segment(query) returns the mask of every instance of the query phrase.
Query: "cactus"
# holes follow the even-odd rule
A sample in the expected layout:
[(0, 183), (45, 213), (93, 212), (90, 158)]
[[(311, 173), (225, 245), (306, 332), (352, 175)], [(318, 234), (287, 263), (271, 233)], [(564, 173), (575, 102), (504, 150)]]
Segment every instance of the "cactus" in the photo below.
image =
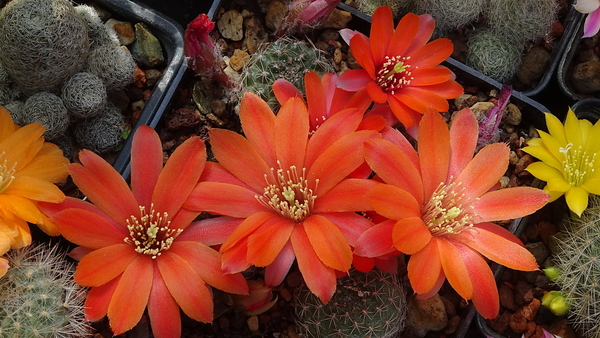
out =
[(321, 75), (326, 72), (333, 72), (333, 68), (330, 62), (321, 54), (319, 50), (300, 41), (288, 38), (282, 38), (270, 44), (253, 54), (248, 64), (242, 71), (243, 85), (243, 91), (250, 91), (255, 93), (262, 97), (270, 106), (274, 110), (279, 106), (271, 87), (275, 80), (283, 78), (293, 84), (302, 91), (304, 88), (304, 74), (309, 71), (313, 70)]
[(600, 196), (590, 194), (588, 207), (580, 217), (573, 216), (565, 223), (565, 228), (556, 238), (556, 244), (553, 248), (553, 254), (552, 259), (554, 264), (560, 271), (554, 282), (561, 288), (561, 294), (566, 298), (566, 303), (570, 305), (569, 316), (570, 322), (577, 328), (581, 328), (581, 332), (585, 333), (586, 337), (595, 338), (600, 337), (600, 302), (596, 301), (600, 298), (600, 235)]
[(7, 109), (12, 118), (14, 123), (21, 126), (25, 125), (24, 109), (24, 103), (20, 101), (12, 101), (12, 102), (5, 104), (3, 104), (4, 108)]
[(0, 13), (0, 60), (16, 85), (24, 92), (29, 94), (40, 91), (51, 91), (80, 69), (88, 53), (89, 48), (86, 25), (75, 11), (70, 1), (66, 0), (13, 0), (4, 7)]
[(31, 245), (24, 248), (10, 251), (6, 256), (11, 267), (4, 277), (0, 278), (0, 336), (8, 338), (59, 337), (86, 337), (91, 335), (90, 327), (84, 322), (84, 306), (85, 290), (72, 281), (73, 265), (67, 261), (64, 254), (59, 253), (57, 246), (51, 247), (44, 245)]
[(376, 9), (381, 6), (388, 6), (392, 11), (394, 19), (398, 19), (404, 14), (413, 10), (414, 5), (415, 1), (413, 0), (356, 0), (356, 8), (360, 11), (370, 16), (372, 16)]
[(38, 92), (29, 97), (25, 102), (22, 113), (24, 122), (26, 124), (37, 122), (41, 123), (46, 129), (43, 136), (48, 140), (52, 140), (61, 136), (65, 133), (69, 125), (69, 116), (66, 108), (60, 98), (54, 94), (47, 92)]
[(105, 153), (114, 149), (120, 145), (123, 140), (123, 134), (126, 130), (124, 119), (119, 109), (108, 103), (101, 114), (93, 118), (82, 121), (74, 126), (73, 133), (75, 141), (83, 148), (91, 150), (97, 153)]
[(119, 46), (103, 45), (105, 46), (96, 46), (91, 49), (85, 64), (84, 71), (97, 75), (102, 80), (105, 85), (107, 90), (118, 90), (122, 89), (133, 82), (135, 66), (135, 62), (131, 54), (127, 48)]
[(487, 27), (494, 31), (495, 34), (522, 46), (526, 41), (534, 41), (550, 33), (552, 25), (556, 19), (557, 12), (558, 8), (556, 0), (489, 0), (484, 12), (487, 23)]
[(521, 59), (521, 48), (512, 42), (497, 35), (489, 29), (484, 28), (475, 31), (468, 37), (468, 50), (466, 56), (466, 64), (500, 82), (505, 82), (511, 80), (520, 65)]
[(367, 273), (364, 273), (354, 270), (337, 281), (337, 289), (331, 300), (327, 304), (323, 304), (304, 284), (296, 291), (294, 307), (298, 318), (297, 322), (306, 337), (373, 338), (386, 338), (393, 337), (403, 329), (406, 315), (406, 297), (404, 289), (395, 274), (387, 273), (375, 269)]
[(100, 78), (93, 74), (86, 72), (80, 72), (75, 74), (65, 82), (62, 88), (61, 98), (65, 106), (72, 117), (86, 119), (98, 115), (105, 108), (107, 101), (106, 87)]
[(486, 0), (420, 0), (415, 2), (415, 11), (418, 13), (424, 13), (431, 14), (435, 21), (437, 27), (442, 30), (450, 30), (466, 26), (468, 24), (476, 20), (483, 9)]
[(93, 7), (86, 5), (75, 5), (75, 10), (80, 16), (87, 26), (89, 42), (90, 46), (119, 46), (120, 44), (118, 37), (115, 31), (106, 26), (102, 21), (97, 12)]

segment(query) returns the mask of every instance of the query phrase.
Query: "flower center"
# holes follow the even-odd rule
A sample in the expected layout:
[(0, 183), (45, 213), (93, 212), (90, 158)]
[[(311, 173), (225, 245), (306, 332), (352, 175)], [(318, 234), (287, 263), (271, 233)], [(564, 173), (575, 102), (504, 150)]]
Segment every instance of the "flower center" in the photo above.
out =
[(410, 57), (400, 56), (385, 56), (384, 62), (376, 74), (377, 84), (383, 91), (389, 92), (393, 95), (395, 91), (409, 85), (414, 77), (411, 76), (411, 68), (417, 69), (411, 65), (406, 61), (410, 60)]
[(473, 226), (471, 220), (476, 215), (473, 211), (474, 208), (470, 205), (470, 201), (464, 194), (465, 188), (461, 186), (461, 182), (454, 182), (448, 185), (442, 182), (438, 186), (427, 203), (422, 209), (422, 218), (433, 236), (438, 236), (450, 234), (457, 234), (469, 227)]
[(8, 160), (4, 158), (4, 161), (1, 161), (5, 154), (3, 151), (0, 155), (0, 194), (11, 184), (14, 179), (15, 168), (17, 164), (16, 162), (11, 165), (8, 165)]
[(591, 154), (591, 155), (584, 151), (582, 146), (573, 149), (573, 143), (569, 143), (564, 147), (560, 147), (558, 151), (564, 155), (564, 160), (562, 161), (564, 177), (567, 182), (574, 186), (579, 186), (585, 183), (595, 171), (595, 161), (596, 153)]
[[(302, 168), (302, 175), (298, 175), (297, 167), (292, 166), (287, 170), (271, 168), (271, 173), (274, 183), (270, 182), (267, 173), (264, 178), (268, 185), (264, 189), (264, 194), (255, 196), (260, 203), (280, 214), (284, 218), (290, 220), (296, 223), (300, 223), (309, 216), (314, 205), (314, 201), (317, 197), (312, 190), (308, 186), (308, 181), (304, 178), (306, 174), (306, 168)], [(315, 189), (318, 184), (318, 180), (316, 180)]]
[(141, 254), (149, 255), (154, 259), (161, 255), (161, 251), (168, 250), (177, 236), (184, 230), (180, 229), (169, 229), (170, 223), (167, 212), (161, 213), (154, 210), (153, 205), (151, 205), (149, 214), (144, 206), (139, 206), (140, 214), (139, 218), (133, 215), (127, 221), (127, 227), (129, 231), (129, 236), (124, 239), (125, 242), (136, 247), (135, 251)]

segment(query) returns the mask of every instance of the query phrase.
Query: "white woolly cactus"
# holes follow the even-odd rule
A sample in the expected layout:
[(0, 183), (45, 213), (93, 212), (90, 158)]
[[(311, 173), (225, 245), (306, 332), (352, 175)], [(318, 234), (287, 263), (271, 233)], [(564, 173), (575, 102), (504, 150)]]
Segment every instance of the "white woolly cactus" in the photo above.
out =
[(64, 338), (87, 337), (91, 335), (91, 329), (84, 321), (83, 304), (86, 291), (72, 281), (73, 265), (65, 260), (65, 253), (60, 253), (57, 246), (51, 247), (47, 245), (31, 245), (22, 249), (10, 251), (5, 257), (9, 260), (10, 268), (4, 277), (0, 278), (0, 337), (13, 338), (31, 338), (35, 337), (52, 338)]

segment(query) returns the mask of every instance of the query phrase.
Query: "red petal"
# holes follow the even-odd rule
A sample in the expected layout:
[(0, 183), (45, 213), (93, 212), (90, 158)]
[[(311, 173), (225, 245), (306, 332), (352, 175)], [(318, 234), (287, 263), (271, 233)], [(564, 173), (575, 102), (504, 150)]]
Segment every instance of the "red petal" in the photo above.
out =
[[(293, 97), (303, 98), (303, 94), (290, 82), (284, 79), (280, 78), (275, 81), (272, 86), (272, 90), (280, 105), (283, 105), (288, 100)], [(271, 114), (273, 117), (272, 121), (274, 122), (275, 115), (271, 112)], [(260, 128), (251, 128), (256, 130), (260, 130)], [(269, 128), (264, 130), (270, 130)], [(271, 118), (268, 119), (271, 120)]]
[(115, 244), (122, 244), (124, 239), (129, 235), (119, 227), (113, 224), (115, 222), (95, 213), (82, 209), (69, 208), (54, 215), (52, 219), (58, 228), (62, 235), (72, 243), (93, 249), (97, 249)]
[[(244, 133), (248, 141), (257, 151), (263, 158), (270, 167), (276, 167), (277, 161), (275, 150), (275, 115), (266, 103), (266, 102), (254, 93), (246, 93), (240, 105), (240, 119)], [(286, 91), (292, 91), (288, 86), (273, 85), (273, 89), (275, 93), (279, 92), (282, 87), (286, 87)], [(291, 92), (287, 95), (296, 95)], [(294, 90), (298, 90), (290, 84)], [(275, 91), (277, 86), (277, 92)], [(302, 97), (300, 94), (298, 97)]]
[(202, 243), (210, 246), (222, 244), (231, 234), (244, 220), (243, 218), (219, 217), (215, 217), (191, 223), (177, 238), (176, 241), (193, 241)]
[(452, 79), (454, 75), (449, 69), (443, 66), (437, 66), (433, 67), (413, 70), (411, 73), (412, 78), (410, 82), (410, 86), (428, 86), (442, 83)]
[(392, 233), (396, 222), (393, 220), (387, 220), (372, 227), (364, 232), (359, 238), (356, 243), (354, 253), (357, 255), (367, 257), (376, 257), (388, 254), (396, 250), (393, 244), (392, 237)]
[(396, 27), (390, 41), (387, 51), (387, 55), (393, 56), (397, 56), (404, 55), (407, 49), (411, 44), (417, 33), (419, 28), (419, 17), (413, 13), (408, 13), (402, 18)]
[(247, 217), (256, 212), (267, 210), (265, 206), (260, 203), (255, 196), (257, 196), (256, 192), (241, 186), (225, 183), (204, 181), (197, 184), (191, 193), (183, 206), (189, 209), (234, 217)]
[(373, 209), (367, 201), (366, 194), (369, 189), (373, 187), (376, 183), (375, 181), (366, 179), (344, 179), (325, 194), (317, 197), (314, 204), (313, 213), (334, 212), (345, 212), (368, 211)]
[(181, 337), (181, 323), (179, 306), (171, 295), (162, 278), (158, 272), (156, 264), (154, 264), (155, 268), (155, 272), (153, 276), (153, 281), (148, 303), (148, 313), (152, 330), (152, 334), (157, 338), (177, 338)]
[(378, 65), (382, 64), (385, 56), (386, 56), (394, 28), (393, 21), (392, 12), (390, 8), (386, 6), (380, 6), (375, 11), (372, 17), (370, 34), (371, 50), (372, 50), (374, 63)]
[(432, 236), (427, 227), (420, 217), (409, 217), (397, 221), (393, 229), (392, 237), (394, 245), (401, 252), (408, 254), (413, 254), (423, 249), (431, 240)]
[(484, 147), (479, 151), (455, 180), (455, 182), (461, 182), (465, 189), (464, 194), (473, 199), (480, 197), (494, 186), (504, 174), (508, 166), (508, 158), (510, 150), (506, 144), (502, 143), (496, 143)]
[(308, 139), (309, 127), (309, 120), (308, 111), (304, 102), (299, 98), (292, 98), (285, 103), (280, 109), (276, 118), (275, 127), (275, 148), (277, 156), (278, 165), (285, 170), (293, 166), (299, 169), (304, 167), (305, 150)]
[(415, 50), (421, 47), (426, 44), (429, 40), (432, 34), (435, 27), (435, 23), (432, 16), (428, 14), (419, 15), (419, 26), (418, 31), (411, 44), (404, 54), (409, 55)]
[(359, 237), (368, 229), (375, 225), (372, 221), (354, 212), (334, 212), (330, 213), (320, 213), (320, 215), (326, 218), (338, 227), (351, 246), (354, 246)]
[(409, 107), (396, 97), (392, 95), (388, 95), (388, 103), (395, 117), (407, 128), (413, 127), (418, 122), (420, 118), (417, 117), (422, 114), (417, 111)]
[(75, 282), (82, 285), (95, 287), (100, 286), (110, 281), (121, 274), (139, 254), (135, 252), (131, 246), (127, 244), (115, 244), (94, 251), (86, 255), (79, 262), (74, 277)]
[(200, 181), (204, 182), (204, 181), (224, 183), (233, 184), (246, 187), (251, 190), (251, 188), (236, 177), (219, 163), (208, 161), (210, 162), (206, 162), (205, 167), (201, 176)]
[(106, 316), (109, 304), (115, 290), (120, 280), (121, 276), (119, 276), (100, 286), (91, 288), (86, 298), (84, 306), (85, 306), (85, 321), (99, 321), (105, 316)]
[(450, 157), (450, 139), (448, 127), (443, 117), (438, 112), (428, 111), (423, 117), (419, 126), (419, 136), (418, 149), (425, 201), (428, 200), (439, 185), (446, 182)]
[(284, 246), (274, 261), (269, 265), (265, 269), (265, 281), (266, 285), (271, 286), (277, 286), (281, 284), (287, 275), (291, 267), (295, 260), (295, 256), (293, 248), (289, 240)]
[(416, 169), (419, 167), (419, 157), (413, 146), (401, 132), (394, 128), (388, 127), (382, 131), (382, 138), (391, 142), (403, 151), (404, 154), (406, 154)]
[(324, 303), (328, 303), (335, 291), (336, 287), (336, 278), (334, 269), (330, 268), (323, 264), (315, 252), (308, 238), (303, 226), (299, 224), (294, 230), (291, 237), (291, 242), (295, 253), (299, 268), (308, 288)]
[(494, 223), (479, 223), (474, 225), (474, 228), (481, 228), (493, 233), (506, 239), (520, 246), (524, 247), (523, 242), (511, 232), (504, 228)]
[[(329, 117), (327, 100), (333, 93), (325, 91), (324, 85), (319, 75), (314, 71), (305, 72), (304, 79), (304, 83), (306, 94), (307, 105), (310, 119), (310, 124), (311, 126), (315, 125), (316, 120)], [(333, 86), (331, 89), (336, 90)], [(324, 75), (324, 81), (326, 78), (324, 73)], [(312, 127), (311, 130), (315, 130)], [(325, 73), (328, 74), (332, 73)]]
[(364, 88), (368, 83), (373, 81), (374, 76), (369, 75), (364, 69), (358, 69), (354, 70), (350, 69), (341, 74), (337, 84), (338, 88), (348, 91), (353, 92), (357, 92)]
[(423, 69), (438, 65), (452, 55), (453, 49), (452, 40), (445, 38), (440, 38), (430, 42), (414, 51), (409, 54), (411, 66)]
[(281, 251), (284, 246), (288, 242), (294, 227), (296, 224), (288, 220), (283, 219), (267, 227), (248, 236), (248, 249), (246, 259), (252, 264), (259, 267), (263, 267), (272, 264)]
[(407, 106), (421, 114), (425, 114), (428, 109), (432, 109), (438, 112), (445, 112), (450, 108), (447, 100), (432, 91), (428, 90), (430, 86), (424, 86), (422, 87), (406, 87), (397, 92), (394, 96)]
[(525, 216), (531, 214), (541, 208), (549, 201), (550, 197), (546, 192), (540, 189), (528, 187), (514, 187), (487, 192), (471, 204), (477, 216), (473, 220), (474, 223), (495, 221), (513, 219)]
[[(449, 99), (458, 97), (464, 93), (464, 88), (457, 82), (453, 80), (450, 80), (445, 82), (437, 84), (425, 86), (415, 87), (411, 88), (418, 88), (436, 95), (444, 99)], [(435, 97), (433, 98), (440, 102), (437, 105), (441, 107), (442, 104), (440, 99)]]
[(243, 221), (233, 232), (227, 239), (223, 244), (221, 248), (221, 252), (225, 251), (242, 240), (245, 239), (257, 229), (266, 222), (277, 222), (281, 217), (277, 214), (270, 212), (259, 212), (250, 216)]
[(162, 143), (157, 133), (150, 126), (142, 125), (134, 133), (131, 151), (131, 189), (135, 197), (139, 204), (150, 208), (152, 194), (160, 173), (163, 167), (163, 158)]
[(468, 107), (461, 110), (453, 116), (450, 128), (450, 163), (448, 177), (457, 177), (462, 171), (473, 157), (478, 137), (478, 124), (475, 117)]
[(140, 320), (147, 306), (153, 279), (154, 269), (151, 257), (146, 255), (138, 255), (128, 266), (123, 273), (110, 301), (107, 311), (110, 326), (115, 336), (121, 334), (133, 328)]
[(440, 260), (444, 273), (450, 284), (462, 298), (467, 300), (472, 298), (473, 292), (473, 286), (470, 280), (466, 265), (462, 258), (460, 251), (455, 247), (453, 243), (442, 238), (437, 238), (436, 240), (438, 248)]
[(352, 264), (356, 270), (366, 273), (370, 271), (375, 265), (375, 259), (371, 258), (354, 255), (353, 258), (353, 262)]
[(409, 281), (414, 291), (419, 294), (427, 294), (436, 284), (442, 271), (442, 266), (440, 260), (440, 255), (437, 244), (437, 239), (433, 239), (419, 251), (411, 255), (407, 267)]
[(312, 215), (303, 221), (303, 227), (312, 246), (320, 260), (327, 266), (340, 271), (346, 271), (350, 269), (352, 260), (352, 252), (346, 239), (341, 232), (333, 223), (323, 216), (317, 215)]
[(386, 102), (388, 98), (388, 94), (382, 90), (382, 89), (379, 85), (372, 81), (366, 84), (366, 89), (368, 94), (374, 102), (379, 103), (384, 103)]
[(404, 190), (389, 184), (377, 184), (367, 193), (368, 201), (377, 213), (387, 218), (394, 220), (399, 220), (408, 217), (420, 217), (420, 206), (412, 195)]
[(246, 258), (247, 252), (247, 239), (244, 239), (229, 249), (222, 252), (223, 261), (222, 265), (222, 269), (224, 273), (235, 273), (243, 271), (250, 267), (252, 264), (248, 262)]
[[(369, 39), (361, 34), (356, 34), (350, 41), (350, 48), (353, 55), (356, 60), (363, 69), (367, 74), (371, 80), (375, 79), (375, 64), (374, 57), (371, 51), (371, 45)], [(355, 90), (351, 90), (347, 88), (341, 87), (343, 89), (354, 91), (358, 91), (359, 87)], [(348, 72), (344, 72), (341, 76), (343, 78), (343, 82), (345, 82), (344, 74)]]

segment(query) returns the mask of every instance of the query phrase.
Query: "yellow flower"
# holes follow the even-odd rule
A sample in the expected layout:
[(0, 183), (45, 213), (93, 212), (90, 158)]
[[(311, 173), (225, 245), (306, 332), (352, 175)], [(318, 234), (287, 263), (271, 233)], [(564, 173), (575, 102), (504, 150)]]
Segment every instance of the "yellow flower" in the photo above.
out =
[[(61, 181), (68, 175), (67, 165), (69, 161), (62, 155), (62, 151), (55, 145), (44, 141), (42, 135), (45, 129), (40, 123), (34, 123), (21, 127), (15, 124), (7, 110), (0, 106), (0, 256), (12, 248), (18, 248), (31, 244), (31, 236), (27, 222), (39, 225), (42, 230), (50, 235), (59, 235), (58, 231), (54, 224), (38, 209), (37, 203), (41, 201), (54, 203), (62, 202), (65, 198), (64, 194), (54, 183)], [(0, 276), (6, 271), (7, 266), (6, 262), (0, 258)]]
[(600, 158), (597, 158), (600, 151), (600, 123), (593, 124), (585, 119), (579, 120), (571, 109), (569, 109), (564, 125), (553, 114), (545, 113), (548, 133), (538, 130), (540, 137), (530, 140), (527, 147), (523, 148), (524, 151), (541, 160), (541, 162), (534, 162), (525, 169), (538, 179), (548, 182), (544, 189), (552, 196), (552, 202), (564, 194), (569, 209), (580, 216), (587, 207), (589, 194), (600, 194), (600, 165)]

